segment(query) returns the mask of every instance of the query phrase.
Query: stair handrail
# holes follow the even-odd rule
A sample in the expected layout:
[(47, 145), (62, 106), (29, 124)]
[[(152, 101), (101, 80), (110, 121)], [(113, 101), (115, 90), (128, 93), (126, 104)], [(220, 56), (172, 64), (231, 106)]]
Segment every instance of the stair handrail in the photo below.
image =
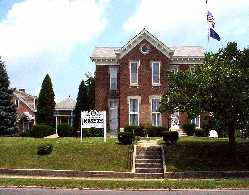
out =
[(135, 167), (136, 155), (136, 151), (137, 145), (134, 145), (133, 157), (132, 161), (133, 159), (132, 169), (132, 173), (135, 173)]
[(161, 154), (163, 166), (163, 178), (165, 178), (166, 172), (166, 166), (165, 153), (163, 145), (161, 145)]

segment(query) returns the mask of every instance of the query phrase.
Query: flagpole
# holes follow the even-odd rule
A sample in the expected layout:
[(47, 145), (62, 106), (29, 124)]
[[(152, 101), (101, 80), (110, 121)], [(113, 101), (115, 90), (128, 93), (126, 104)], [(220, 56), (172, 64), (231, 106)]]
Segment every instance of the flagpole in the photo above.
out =
[(210, 28), (208, 18), (208, 0), (206, 0), (206, 15), (207, 19), (206, 17), (207, 21), (208, 27), (207, 31), (208, 29), (208, 33), (207, 46), (207, 52), (209, 52), (209, 48), (210, 34)]

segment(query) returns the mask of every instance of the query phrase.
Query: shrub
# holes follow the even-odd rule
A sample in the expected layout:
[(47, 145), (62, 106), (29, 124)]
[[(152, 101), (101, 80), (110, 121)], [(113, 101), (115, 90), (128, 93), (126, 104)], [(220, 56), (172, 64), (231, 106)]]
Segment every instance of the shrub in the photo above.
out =
[(138, 126), (132, 126), (126, 125), (124, 128), (124, 132), (129, 132), (135, 135), (136, 136), (138, 136), (145, 137), (146, 133), (144, 127), (142, 125)]
[(183, 124), (182, 127), (185, 133), (189, 136), (193, 136), (195, 131), (195, 124)]
[(208, 136), (207, 132), (203, 129), (196, 129), (195, 132), (195, 136), (200, 137), (207, 137)]
[(27, 131), (27, 132), (26, 136), (30, 137), (41, 138), (51, 135), (54, 133), (55, 133), (55, 131), (51, 126), (43, 124), (36, 124), (38, 125), (34, 125), (31, 130)]
[(163, 140), (167, 143), (165, 144), (169, 144), (174, 143), (174, 145), (177, 141), (179, 137), (179, 135), (177, 131), (165, 131), (167, 132), (163, 132)]
[(104, 132), (103, 128), (95, 128), (94, 127), (90, 128), (82, 129), (83, 137), (102, 137), (104, 136)]
[(168, 128), (164, 127), (159, 126), (161, 127), (149, 126), (151, 127), (147, 127), (146, 130), (147, 133), (149, 137), (160, 137), (162, 136), (162, 132), (168, 131)]
[(134, 135), (130, 132), (119, 132), (118, 135), (118, 139), (120, 143), (125, 145), (132, 144), (132, 143), (134, 139)]
[(71, 127), (67, 124), (66, 123), (58, 125), (57, 130), (58, 135), (61, 137), (69, 137), (73, 136), (73, 131), (72, 127)]
[(37, 150), (37, 154), (40, 155), (47, 155), (51, 153), (53, 149), (53, 146), (50, 144), (42, 144), (38, 146)]

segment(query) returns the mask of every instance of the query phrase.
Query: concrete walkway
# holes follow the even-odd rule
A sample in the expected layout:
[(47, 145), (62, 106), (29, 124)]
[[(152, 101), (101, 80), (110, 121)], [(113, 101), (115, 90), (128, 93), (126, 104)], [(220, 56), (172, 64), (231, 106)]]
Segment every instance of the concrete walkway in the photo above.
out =
[(160, 139), (159, 137), (158, 139), (146, 140), (142, 140), (138, 141), (138, 144), (137, 145), (141, 147), (145, 147), (158, 146), (159, 148), (160, 144), (159, 146), (158, 142)]

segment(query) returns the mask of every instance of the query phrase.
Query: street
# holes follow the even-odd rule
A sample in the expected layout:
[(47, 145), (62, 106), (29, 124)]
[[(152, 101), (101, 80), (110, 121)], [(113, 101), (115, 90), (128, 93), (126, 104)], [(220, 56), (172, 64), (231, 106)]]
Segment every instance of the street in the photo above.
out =
[(0, 195), (45, 195), (49, 194), (58, 195), (164, 195), (162, 194), (174, 195), (216, 195), (220, 194), (225, 195), (245, 195), (249, 194), (249, 190), (184, 190), (162, 191), (158, 190), (152, 191), (146, 190), (146, 191), (116, 190), (91, 190), (69, 189), (58, 189), (38, 188), (0, 188)]

